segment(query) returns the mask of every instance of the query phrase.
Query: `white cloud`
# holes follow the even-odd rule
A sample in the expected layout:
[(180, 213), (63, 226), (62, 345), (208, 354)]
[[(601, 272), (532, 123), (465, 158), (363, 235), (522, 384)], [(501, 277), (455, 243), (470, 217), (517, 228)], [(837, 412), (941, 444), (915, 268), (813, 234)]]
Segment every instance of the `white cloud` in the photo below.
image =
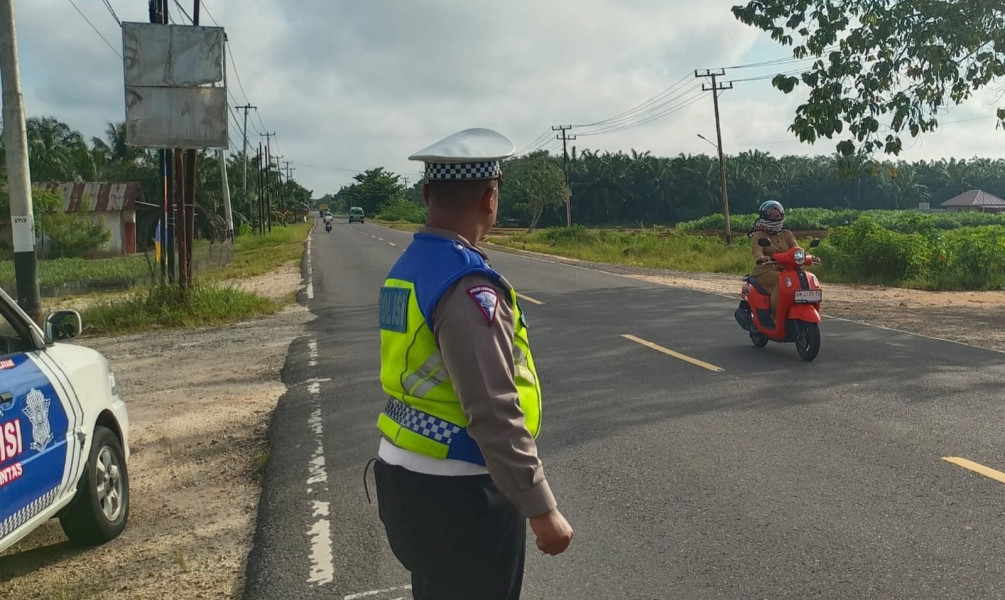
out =
[[(351, 170), (382, 166), (414, 178), (420, 165), (406, 161), (409, 153), (459, 129), (475, 126), (496, 127), (522, 148), (557, 124), (589, 123), (627, 111), (681, 80), (684, 91), (700, 85), (692, 71), (783, 57), (788, 53), (759, 33), (735, 20), (729, 10), (736, 0), (633, 0), (521, 0), (474, 2), (459, 0), (392, 1), (326, 0), (205, 0), (202, 24), (210, 24), (210, 12), (227, 30), (244, 90), (268, 130), (278, 132), (276, 149), (297, 167), (295, 177), (319, 196), (351, 181)], [(18, 4), (19, 45), (27, 113), (57, 116), (89, 137), (102, 134), (106, 122), (124, 119), (121, 61), (64, 0), (34, 0)], [(721, 98), (724, 148), (732, 154), (756, 146), (775, 155), (832, 152), (833, 141), (799, 146), (787, 130), (799, 98), (772, 90), (768, 81), (739, 82)], [(695, 134), (715, 139), (711, 97), (707, 95), (649, 124), (607, 135), (581, 137), (573, 143), (580, 148), (651, 151), (658, 156), (715, 151)], [(991, 119), (950, 123), (903, 153), (905, 159), (996, 154), (1000, 139)], [(121, 44), (117, 26), (101, 1), (77, 0), (81, 8), (115, 47)], [(947, 117), (946, 121), (994, 114), (993, 96), (985, 94)], [(123, 21), (147, 21), (146, 3), (135, 0), (109, 0)], [(252, 116), (249, 143), (256, 148), (264, 127)], [(766, 69), (729, 71), (731, 79), (766, 74)], [(238, 103), (246, 102), (232, 71), (229, 86)], [(188, 11), (192, 0), (180, 0)], [(241, 132), (231, 127), (235, 141)]]

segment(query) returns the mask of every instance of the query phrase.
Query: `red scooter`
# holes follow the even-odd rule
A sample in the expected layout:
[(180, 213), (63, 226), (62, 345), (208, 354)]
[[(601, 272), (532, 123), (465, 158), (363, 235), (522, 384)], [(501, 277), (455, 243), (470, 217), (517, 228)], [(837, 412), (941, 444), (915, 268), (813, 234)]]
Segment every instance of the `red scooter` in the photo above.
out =
[[(799, 247), (793, 247), (787, 251), (771, 254), (771, 261), (786, 269), (779, 273), (779, 288), (777, 308), (777, 321), (770, 311), (770, 294), (756, 282), (755, 277), (744, 275), (740, 306), (735, 311), (735, 319), (743, 329), (747, 331), (753, 344), (759, 348), (767, 345), (768, 341), (783, 342), (794, 342), (801, 358), (808, 361), (814, 360), (819, 352), (821, 340), (819, 326), (821, 319), (819, 311), (822, 295), (818, 279), (812, 272), (804, 271), (803, 267), (820, 261)], [(763, 247), (770, 246), (770, 241), (763, 238), (758, 243)], [(819, 240), (812, 240), (811, 248), (819, 246)]]

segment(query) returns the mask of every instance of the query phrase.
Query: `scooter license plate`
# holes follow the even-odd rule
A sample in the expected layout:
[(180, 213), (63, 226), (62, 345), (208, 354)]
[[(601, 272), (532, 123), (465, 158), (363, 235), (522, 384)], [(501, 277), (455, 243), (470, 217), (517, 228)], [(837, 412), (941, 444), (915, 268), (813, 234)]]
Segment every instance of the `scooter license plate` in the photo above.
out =
[(817, 303), (822, 301), (822, 290), (798, 290), (794, 292), (794, 301), (802, 303)]

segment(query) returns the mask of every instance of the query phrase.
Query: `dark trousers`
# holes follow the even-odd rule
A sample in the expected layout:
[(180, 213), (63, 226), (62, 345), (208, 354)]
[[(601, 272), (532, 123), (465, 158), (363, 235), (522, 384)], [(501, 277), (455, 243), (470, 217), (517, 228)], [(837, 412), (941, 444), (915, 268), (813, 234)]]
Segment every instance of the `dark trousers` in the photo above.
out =
[(518, 600), (521, 592), (525, 556), (526, 522), (513, 505), (500, 493), (488, 475), (451, 477), (422, 474), (378, 461), (374, 469), (380, 517), (385, 526), (389, 543), (395, 555), (412, 576), (412, 592), (414, 600)]

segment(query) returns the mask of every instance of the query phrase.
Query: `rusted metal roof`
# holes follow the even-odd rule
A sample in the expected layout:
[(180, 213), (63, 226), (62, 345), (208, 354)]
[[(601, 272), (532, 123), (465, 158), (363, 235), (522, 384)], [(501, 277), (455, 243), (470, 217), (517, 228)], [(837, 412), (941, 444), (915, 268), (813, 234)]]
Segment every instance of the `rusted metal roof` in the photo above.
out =
[(942, 203), (941, 206), (946, 207), (960, 207), (964, 206), (989, 207), (1005, 207), (1005, 200), (986, 192), (982, 190), (970, 190)]
[(76, 183), (41, 182), (33, 184), (32, 188), (54, 192), (63, 198), (63, 205), (65, 212), (118, 212), (135, 210), (135, 203), (142, 194), (141, 185), (135, 182), (129, 183)]

